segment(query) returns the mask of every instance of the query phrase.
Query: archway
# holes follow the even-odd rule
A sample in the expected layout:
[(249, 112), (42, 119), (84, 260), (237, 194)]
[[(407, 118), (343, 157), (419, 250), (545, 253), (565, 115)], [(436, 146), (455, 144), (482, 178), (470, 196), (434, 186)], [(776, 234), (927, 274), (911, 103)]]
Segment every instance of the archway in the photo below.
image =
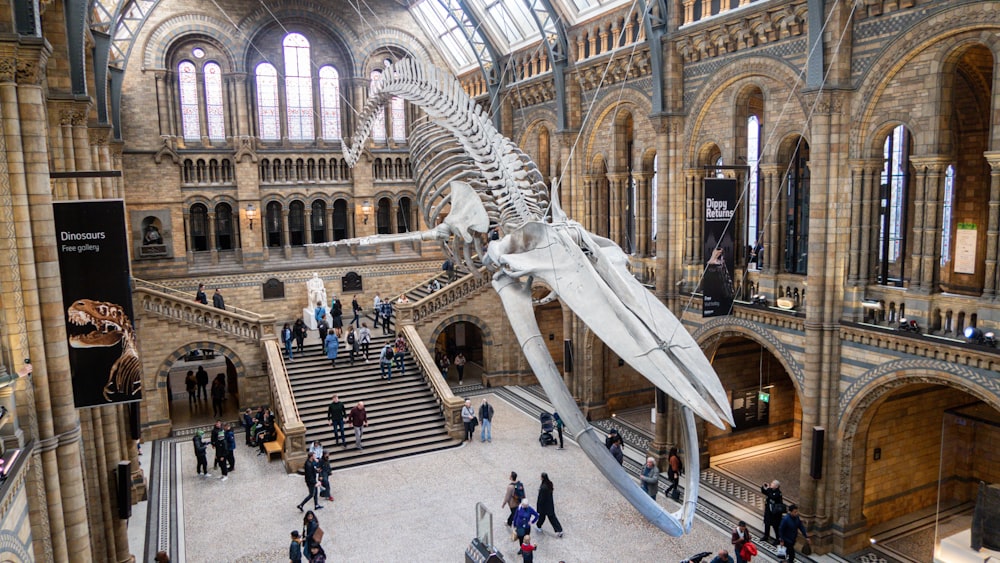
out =
[[(464, 320), (460, 320), (446, 325), (436, 334), (433, 351), (436, 363), (442, 367), (442, 357), (447, 357), (447, 369), (442, 369), (442, 374), (451, 386), (481, 384), (485, 382), (486, 364), (486, 358), (484, 344), (484, 333), (476, 323)], [(461, 371), (455, 362), (460, 353), (465, 358), (465, 366)], [(460, 371), (463, 376), (460, 381)]]
[[(238, 420), (241, 405), (240, 380), (245, 372), (244, 366), (236, 354), (225, 346), (210, 342), (198, 342), (189, 344), (177, 350), (164, 360), (158, 373), (158, 379), (164, 383), (169, 415), (173, 430), (210, 425), (217, 419), (228, 421)], [(212, 393), (217, 378), (225, 391), (221, 414), (213, 409)], [(203, 371), (202, 385), (197, 385), (193, 394), (188, 392), (186, 382), (189, 371), (198, 380), (199, 368)]]

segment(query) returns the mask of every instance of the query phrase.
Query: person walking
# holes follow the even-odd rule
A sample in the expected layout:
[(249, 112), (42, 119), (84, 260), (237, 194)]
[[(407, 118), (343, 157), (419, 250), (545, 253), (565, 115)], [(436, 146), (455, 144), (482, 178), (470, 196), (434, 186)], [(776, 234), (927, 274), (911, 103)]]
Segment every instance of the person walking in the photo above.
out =
[(404, 356), (407, 349), (407, 345), (406, 341), (402, 335), (402, 333), (398, 333), (394, 345), (394, 362), (398, 370), (399, 376), (402, 376), (405, 369), (404, 362)]
[(369, 362), (369, 351), (371, 340), (371, 332), (366, 322), (363, 322), (358, 332), (358, 338), (360, 342), (360, 352), (364, 355), (366, 364)]
[(519, 505), (515, 512), (513, 520), (514, 530), (519, 544), (523, 542), (524, 537), (530, 533), (531, 525), (537, 522), (539, 518), (539, 513), (531, 507), (528, 500), (525, 498), (521, 500)]
[(443, 379), (447, 380), (448, 373), (450, 365), (450, 362), (447, 354), (442, 352), (439, 355), (437, 363), (441, 373)]
[(193, 370), (188, 370), (185, 379), (185, 387), (188, 394), (189, 402), (189, 406), (193, 407), (197, 402), (197, 381)]
[(281, 340), (285, 348), (287, 359), (290, 361), (294, 361), (292, 348), (293, 338), (293, 334), (289, 324), (285, 323), (281, 332)]
[(317, 322), (317, 328), (319, 337), (323, 350), (324, 356), (326, 352), (326, 338), (330, 329), (325, 317)]
[(458, 382), (460, 386), (463, 382), (464, 372), (464, 368), (466, 363), (466, 359), (464, 355), (460, 352), (455, 356), (454, 363), (455, 367), (458, 374)]
[(655, 464), (655, 459), (652, 457), (648, 457), (645, 465), (641, 473), (640, 478), (644, 489), (651, 498), (655, 500), (658, 492), (659, 471)]
[(224, 481), (228, 480), (228, 464), (227, 445), (225, 433), (221, 420), (217, 420), (212, 430), (211, 437), (211, 444), (215, 451), (215, 458), (216, 464), (220, 467), (222, 474), (219, 480)]
[(337, 334), (338, 338), (342, 336), (343, 324), (343, 317), (342, 304), (339, 299), (334, 298), (331, 307), (332, 327), (334, 332)]
[(302, 545), (299, 530), (292, 530), (290, 533), (291, 539), (289, 547), (289, 555), (290, 563), (302, 563)]
[(357, 296), (354, 296), (352, 300), (352, 306), (353, 318), (351, 324), (356, 327), (360, 327), (360, 316), (362, 309), (358, 302)]
[(319, 521), (313, 510), (311, 510), (306, 512), (303, 518), (303, 529), (302, 533), (303, 537), (303, 543), (304, 551), (308, 554), (314, 544), (318, 545), (319, 544), (314, 537), (319, 529)]
[(766, 496), (763, 519), (764, 527), (763, 542), (769, 542), (771, 529), (774, 528), (775, 539), (772, 543), (776, 545), (778, 540), (778, 529), (780, 525), (782, 517), (786, 511), (780, 486), (780, 482), (775, 479), (769, 484), (766, 483), (761, 486), (761, 493)]
[(786, 548), (788, 563), (793, 563), (795, 560), (795, 545), (800, 530), (807, 543), (811, 547), (811, 539), (808, 534), (805, 526), (802, 522), (799, 513), (797, 504), (790, 504), (787, 508), (787, 513), (782, 518), (778, 529), (777, 536), (780, 544)]
[(554, 412), (553, 415), (558, 436), (559, 445), (557, 449), (564, 449), (564, 443), (563, 430), (565, 425), (558, 412)]
[(193, 437), (193, 443), (196, 460), (196, 471), (199, 476), (203, 477), (211, 477), (207, 465), (206, 445), (204, 441), (204, 433), (202, 430), (198, 430)]
[(392, 362), (394, 354), (391, 344), (387, 342), (382, 349), (379, 356), (380, 374), (381, 378), (391, 381)]
[(224, 298), (219, 288), (216, 288), (213, 297), (213, 306), (218, 309), (225, 310), (225, 305)]
[(195, 301), (204, 305), (208, 304), (207, 296), (204, 290), (205, 287), (203, 283), (199, 283), (198, 288), (196, 294)]
[(461, 411), (461, 416), (465, 430), (465, 437), (463, 441), (471, 441), (474, 432), (476, 421), (476, 416), (474, 408), (472, 407), (471, 400), (467, 399)]
[(737, 563), (748, 563), (748, 561), (743, 555), (744, 547), (752, 542), (752, 537), (745, 522), (741, 520), (732, 533), (731, 542), (733, 546), (734, 555)]
[(363, 436), (363, 428), (368, 426), (367, 414), (363, 402), (359, 401), (351, 410), (348, 414), (348, 419), (354, 430), (356, 448), (359, 450), (363, 450), (362, 436)]
[(393, 312), (392, 303), (387, 299), (382, 301), (380, 306), (381, 310), (381, 316), (383, 332), (383, 335), (387, 335), (391, 334), (391, 330), (390, 323)]
[[(314, 505), (314, 510), (322, 509), (322, 505), (319, 504), (319, 500), (320, 484), (318, 478), (318, 464), (314, 453), (310, 452), (304, 466), (304, 477), (308, 492), (307, 496), (296, 506), (301, 512), (306, 503), (312, 500)], [(308, 542), (311, 534), (305, 534)]]
[(537, 546), (532, 543), (531, 536), (529, 533), (524, 538), (520, 546), (520, 551), (523, 563), (533, 563), (534, 552), (537, 550)]
[(675, 501), (679, 499), (679, 479), (683, 471), (683, 464), (676, 447), (672, 447), (669, 451), (668, 456), (668, 463), (667, 474), (670, 484), (665, 491), (665, 496), (670, 496), (673, 491), (675, 497), (672, 497)]
[(320, 457), (318, 463), (318, 477), (321, 485), (320, 490), (320, 497), (321, 497), (328, 501), (333, 501), (330, 480), (332, 469), (329, 458), (329, 452), (324, 452)]
[(619, 465), (623, 465), (624, 458), (624, 454), (622, 446), (622, 442), (621, 437), (616, 435), (612, 442), (611, 446), (609, 451)]
[(524, 496), (524, 486), (517, 478), (517, 473), (512, 471), (510, 474), (510, 481), (507, 485), (502, 503), (502, 507), (508, 507), (510, 512), (506, 522), (507, 527), (513, 526), (512, 525), (515, 512)]
[(353, 324), (349, 325), (347, 337), (347, 346), (349, 350), (350, 364), (352, 367), (354, 364), (355, 356), (358, 354), (360, 347), (357, 336), (355, 333), (355, 328)]
[(381, 312), (381, 305), (382, 301), (379, 294), (376, 293), (373, 300), (373, 311), (374, 319), (373, 328), (379, 328), (379, 320)]
[(200, 398), (207, 401), (209, 397), (208, 394), (208, 390), (209, 376), (203, 365), (199, 365), (196, 375), (196, 380), (198, 387), (198, 393)]
[(299, 353), (304, 353), (304, 341), (307, 335), (308, 330), (303, 320), (297, 318), (293, 326), (293, 334), (296, 344), (296, 351)]
[(563, 529), (555, 513), (553, 496), (554, 486), (546, 472), (541, 473), (541, 483), (539, 489), (536, 505), (539, 516), (536, 523), (537, 529), (540, 533), (547, 517), (556, 533), (557, 537), (563, 537)]
[(331, 362), (331, 367), (336, 368), (336, 361), (339, 351), (339, 342), (337, 334), (335, 331), (330, 331), (325, 340), (326, 356)]
[(494, 415), (494, 409), (490, 403), (484, 398), (479, 409), (479, 418), (481, 422), (481, 442), (492, 442), (491, 429), (492, 423), (492, 419)]
[(339, 436), (339, 440), (343, 447), (347, 447), (344, 429), (344, 421), (346, 412), (345, 405), (339, 399), (338, 395), (334, 394), (328, 407), (327, 414), (327, 418), (334, 431), (334, 444), (336, 444)]

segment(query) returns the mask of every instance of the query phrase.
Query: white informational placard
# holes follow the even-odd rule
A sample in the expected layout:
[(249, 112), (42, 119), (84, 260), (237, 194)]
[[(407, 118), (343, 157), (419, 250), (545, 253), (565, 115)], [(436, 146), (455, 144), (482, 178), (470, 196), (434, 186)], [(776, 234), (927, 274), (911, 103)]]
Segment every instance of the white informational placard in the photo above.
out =
[(955, 240), (955, 249), (954, 272), (965, 274), (974, 274), (976, 269), (977, 233), (977, 228), (976, 224), (970, 223), (959, 223), (957, 226)]

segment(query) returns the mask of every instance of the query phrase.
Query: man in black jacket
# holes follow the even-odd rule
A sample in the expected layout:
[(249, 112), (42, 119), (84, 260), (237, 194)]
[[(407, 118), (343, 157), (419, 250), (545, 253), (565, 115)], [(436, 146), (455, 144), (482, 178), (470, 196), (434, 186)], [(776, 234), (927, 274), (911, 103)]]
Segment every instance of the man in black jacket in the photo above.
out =
[(296, 506), (301, 511), (303, 511), (303, 506), (311, 499), (313, 499), (315, 511), (324, 507), (318, 503), (318, 496), (320, 484), (317, 475), (318, 475), (315, 454), (310, 452), (304, 467), (306, 485), (309, 491), (308, 495)]
[(339, 440), (343, 447), (347, 448), (344, 430), (344, 420), (346, 412), (345, 406), (339, 399), (338, 395), (334, 394), (328, 408), (327, 416), (329, 423), (333, 428), (334, 432), (334, 444), (337, 444), (339, 434)]
[(228, 460), (228, 446), (224, 429), (221, 420), (217, 420), (211, 432), (211, 443), (215, 451), (216, 463), (221, 469), (222, 475), (219, 480), (226, 481), (228, 478), (228, 473), (229, 469)]
[(196, 380), (198, 387), (198, 397), (207, 400), (208, 396), (207, 386), (209, 382), (209, 377), (207, 372), (203, 366), (199, 365), (196, 375)]
[(210, 477), (211, 475), (208, 471), (207, 465), (206, 448), (203, 438), (204, 433), (199, 429), (193, 437), (193, 444), (197, 462), (197, 466), (196, 470), (199, 475), (203, 477)]

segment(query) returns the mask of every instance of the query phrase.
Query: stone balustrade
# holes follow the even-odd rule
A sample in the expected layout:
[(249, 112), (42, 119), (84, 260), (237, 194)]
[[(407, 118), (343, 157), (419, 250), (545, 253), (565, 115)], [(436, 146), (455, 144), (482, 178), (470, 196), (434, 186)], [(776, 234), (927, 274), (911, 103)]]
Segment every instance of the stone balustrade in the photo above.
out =
[(278, 423), (285, 435), (282, 458), (288, 473), (296, 472), (302, 468), (307, 458), (307, 452), (305, 435), (307, 430), (299, 415), (283, 358), (276, 339), (268, 339), (263, 342), (261, 348), (267, 368), (271, 399), (271, 407), (275, 414)]
[(456, 439), (464, 439), (464, 427), (461, 417), (461, 411), (464, 405), (464, 399), (454, 395), (450, 387), (442, 377), (431, 353), (424, 344), (415, 326), (411, 323), (400, 326), (400, 330), (407, 342), (411, 354), (422, 376), (431, 388), (435, 396), (442, 413), (446, 420), (446, 428), (449, 435)]
[[(478, 275), (468, 274), (445, 286), (440, 290), (433, 293), (418, 301), (405, 305), (396, 304), (397, 322), (402, 325), (408, 324), (423, 323), (446, 311), (454, 305), (463, 302), (470, 296), (490, 286), (490, 275), (483, 267)], [(427, 285), (423, 283), (420, 287)]]

